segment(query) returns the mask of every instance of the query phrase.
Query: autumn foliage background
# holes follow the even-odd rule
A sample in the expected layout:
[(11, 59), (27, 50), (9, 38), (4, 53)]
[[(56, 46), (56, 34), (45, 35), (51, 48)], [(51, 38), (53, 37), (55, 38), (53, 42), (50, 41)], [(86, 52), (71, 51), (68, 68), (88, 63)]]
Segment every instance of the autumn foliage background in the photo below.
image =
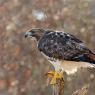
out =
[[(46, 28), (65, 31), (77, 36), (79, 38), (84, 41), (88, 48), (89, 47), (94, 53), (95, 51), (95, 0), (0, 0), (0, 95), (51, 95), (52, 91), (51, 87), (50, 86), (46, 86), (46, 78), (44, 74), (53, 68), (49, 62), (43, 57), (37, 49), (35, 42), (29, 39), (25, 39), (24, 37), (24, 33), (29, 30), (36, 27), (39, 28)], [(72, 93), (86, 85), (89, 85), (88, 90), (88, 95), (95, 95), (95, 69), (81, 69), (83, 70), (78, 70), (78, 72), (73, 75), (69, 76), (65, 75), (65, 88), (64, 95), (72, 95)]]

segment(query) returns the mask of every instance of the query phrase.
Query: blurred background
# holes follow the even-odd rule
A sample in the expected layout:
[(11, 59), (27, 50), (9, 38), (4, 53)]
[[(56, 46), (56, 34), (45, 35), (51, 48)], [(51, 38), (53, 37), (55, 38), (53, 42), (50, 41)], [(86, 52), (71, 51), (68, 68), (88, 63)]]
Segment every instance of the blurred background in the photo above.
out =
[[(46, 28), (64, 31), (69, 32), (84, 41), (85, 44), (94, 52), (95, 52), (95, 0), (0, 0), (0, 95), (51, 95), (52, 91), (51, 86), (46, 86), (46, 80), (45, 73), (51, 70), (53, 70), (53, 68), (49, 62), (43, 57), (37, 49), (37, 47), (35, 43), (35, 41), (31, 41), (30, 39), (25, 39), (24, 37), (24, 33), (29, 30), (36, 27), (37, 28)], [(81, 69), (83, 70), (78, 70), (75, 74), (70, 76), (66, 75), (65, 78), (65, 88), (64, 95), (72, 95), (72, 93), (86, 85), (89, 85), (88, 91), (88, 95), (95, 95), (95, 70), (93, 69)]]

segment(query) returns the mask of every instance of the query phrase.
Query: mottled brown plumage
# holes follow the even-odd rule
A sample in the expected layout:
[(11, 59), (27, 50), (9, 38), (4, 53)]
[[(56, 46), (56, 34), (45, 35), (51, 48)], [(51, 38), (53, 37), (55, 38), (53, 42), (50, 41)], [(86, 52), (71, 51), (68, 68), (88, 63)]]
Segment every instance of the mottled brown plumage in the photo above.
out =
[(37, 29), (33, 29), (31, 30), (27, 32), (26, 31), (25, 37), (35, 37), (37, 39), (38, 49), (47, 56), (51, 59), (61, 60), (74, 61), (78, 61), (87, 62), (95, 64), (95, 54), (87, 48), (81, 40), (72, 35), (68, 33), (62, 32), (60, 31), (58, 32), (51, 30)]

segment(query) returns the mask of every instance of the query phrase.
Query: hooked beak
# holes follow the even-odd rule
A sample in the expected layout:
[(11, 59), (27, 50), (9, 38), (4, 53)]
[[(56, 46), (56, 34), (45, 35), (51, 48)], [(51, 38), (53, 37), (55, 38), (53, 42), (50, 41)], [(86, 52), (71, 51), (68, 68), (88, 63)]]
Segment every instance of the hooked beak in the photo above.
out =
[(25, 34), (25, 38), (27, 38), (28, 35)]
[(32, 35), (32, 33), (28, 31), (28, 32), (25, 33), (25, 38), (33, 36)]

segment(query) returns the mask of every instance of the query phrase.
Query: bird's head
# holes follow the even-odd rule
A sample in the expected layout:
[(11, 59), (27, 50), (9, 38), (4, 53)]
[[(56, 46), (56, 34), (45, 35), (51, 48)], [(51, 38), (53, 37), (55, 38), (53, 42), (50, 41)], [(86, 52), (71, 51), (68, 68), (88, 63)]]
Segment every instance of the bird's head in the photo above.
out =
[(38, 41), (43, 35), (45, 31), (44, 29), (35, 29), (37, 28), (33, 29), (29, 31), (28, 30), (25, 34), (25, 38), (34, 38)]

